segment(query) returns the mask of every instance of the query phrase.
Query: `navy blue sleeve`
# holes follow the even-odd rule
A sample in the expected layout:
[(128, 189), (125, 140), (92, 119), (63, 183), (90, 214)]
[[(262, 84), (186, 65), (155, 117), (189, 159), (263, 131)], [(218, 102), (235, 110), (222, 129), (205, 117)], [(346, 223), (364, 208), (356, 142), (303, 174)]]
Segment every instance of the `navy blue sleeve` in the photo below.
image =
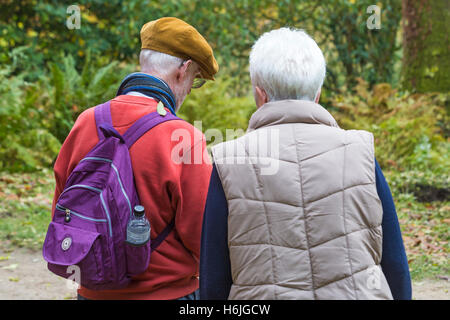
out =
[(383, 238), (382, 255), (381, 266), (390, 288), (392, 295), (395, 300), (412, 300), (412, 295), (411, 280), (407, 258), (404, 246), (398, 219), (394, 203), (391, 192), (379, 165), (375, 158), (375, 171), (377, 192), (382, 204), (383, 212), (382, 226)]
[(215, 164), (213, 168), (204, 212), (201, 243), (200, 262), (200, 269), (199, 273), (200, 281), (200, 300), (224, 300), (228, 299), (230, 289), (232, 284), (231, 269), (229, 255), (227, 229), (228, 221), (228, 206), (224, 191)]

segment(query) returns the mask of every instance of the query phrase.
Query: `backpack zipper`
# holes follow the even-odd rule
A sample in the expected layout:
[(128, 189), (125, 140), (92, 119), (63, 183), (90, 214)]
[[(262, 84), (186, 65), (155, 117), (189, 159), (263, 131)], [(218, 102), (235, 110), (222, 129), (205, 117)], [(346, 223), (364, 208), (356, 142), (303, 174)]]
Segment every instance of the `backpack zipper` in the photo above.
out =
[(86, 216), (70, 209), (57, 204), (55, 208), (60, 211), (65, 212), (65, 219), (64, 217), (65, 222), (70, 222), (71, 218), (71, 214), (85, 220), (96, 222), (108, 223), (109, 234), (112, 238), (112, 231), (111, 222), (109, 214), (109, 212), (103, 199), (103, 196), (100, 194), (101, 201), (106, 213), (107, 217), (107, 219), (98, 219)]
[[(107, 218), (107, 220), (101, 219), (96, 219), (88, 217), (78, 213), (77, 214), (69, 209), (65, 208), (64, 208), (65, 213), (66, 212), (65, 221), (68, 222), (70, 221), (70, 214), (73, 213), (81, 218), (84, 218), (85, 220), (98, 221), (104, 220), (104, 222), (108, 222), (110, 236), (112, 237), (112, 230), (111, 221), (109, 213), (109, 211), (104, 200), (103, 201), (102, 191), (101, 189), (86, 185), (81, 184), (77, 184), (71, 186), (63, 191), (58, 198), (58, 202), (60, 198), (65, 192), (66, 192), (74, 188), (83, 188), (100, 194), (101, 202), (106, 214)], [(65, 212), (66, 209), (70, 211), (66, 211)], [(62, 206), (59, 207), (63, 208)]]
[(102, 190), (97, 188), (86, 185), (78, 184), (75, 185), (73, 185), (63, 191), (58, 198), (58, 202), (59, 200), (59, 198), (66, 192), (74, 188), (82, 188), (90, 190), (101, 194)]
[(56, 209), (61, 210), (59, 211), (65, 212), (66, 216), (70, 217), (70, 215), (74, 215), (82, 219), (91, 221), (96, 222), (100, 222), (104, 223), (108, 222), (107, 219), (98, 219), (86, 216), (82, 214), (75, 211), (69, 209), (58, 204), (56, 204)]
[(98, 157), (86, 157), (79, 161), (81, 162), (87, 160), (101, 161), (105, 162), (112, 163), (112, 160), (110, 159)]
[[(111, 159), (104, 158), (100, 157), (86, 157), (79, 161), (81, 162), (87, 160), (100, 161), (110, 163), (113, 169), (117, 176), (118, 181), (122, 192), (127, 202), (129, 209), (130, 213), (129, 215), (131, 219), (132, 213), (132, 209), (130, 200), (126, 193), (121, 180), (117, 167), (113, 164)], [(105, 202), (102, 194), (102, 190), (97, 188), (85, 185), (78, 184), (70, 187), (63, 191), (60, 196), (65, 192), (73, 188), (84, 188), (99, 193), (100, 195), (101, 202), (107, 216), (109, 227), (109, 233), (112, 238), (112, 229), (110, 216), (109, 211)], [(68, 215), (66, 212), (66, 217), (68, 216), (70, 222), (70, 212), (73, 213), (71, 210)], [(83, 215), (77, 214), (81, 216)], [(90, 218), (86, 217), (84, 218)]]
[(65, 218), (65, 222), (70, 222), (71, 219), (70, 214), (70, 210), (68, 209), (66, 209), (65, 212), (66, 213)]
[(80, 162), (87, 160), (100, 161), (110, 163), (112, 167), (116, 174), (121, 190), (127, 202), (129, 208), (130, 214), (129, 216), (131, 219), (132, 215), (132, 208), (131, 203), (128, 196), (127, 195), (122, 183), (117, 167), (113, 164), (111, 159), (104, 158), (100, 157), (84, 157)]

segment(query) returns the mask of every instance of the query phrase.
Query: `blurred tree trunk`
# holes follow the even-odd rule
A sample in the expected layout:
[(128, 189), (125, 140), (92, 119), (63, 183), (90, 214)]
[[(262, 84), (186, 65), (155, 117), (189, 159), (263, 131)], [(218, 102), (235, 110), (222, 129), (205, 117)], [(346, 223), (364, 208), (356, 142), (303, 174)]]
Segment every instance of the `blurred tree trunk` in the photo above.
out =
[(403, 61), (402, 65), (403, 87), (408, 90), (416, 92), (450, 92), (450, 55), (448, 22), (450, 21), (450, 4), (449, 0), (403, 0), (402, 5), (403, 27)]

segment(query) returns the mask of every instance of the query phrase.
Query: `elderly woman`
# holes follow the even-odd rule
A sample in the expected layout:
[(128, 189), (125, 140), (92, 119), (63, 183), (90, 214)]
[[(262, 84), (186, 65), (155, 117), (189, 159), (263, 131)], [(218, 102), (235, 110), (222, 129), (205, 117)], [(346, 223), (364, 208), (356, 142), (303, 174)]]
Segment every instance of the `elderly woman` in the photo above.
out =
[(250, 73), (257, 110), (251, 117), (247, 133), (238, 139), (216, 145), (212, 150), (214, 162), (203, 223), (200, 271), (200, 299), (411, 299), (411, 283), (405, 251), (390, 190), (375, 159), (373, 136), (370, 132), (341, 129), (328, 111), (318, 104), (326, 69), (324, 56), (314, 40), (301, 30), (282, 28), (263, 34), (254, 45), (250, 55)]

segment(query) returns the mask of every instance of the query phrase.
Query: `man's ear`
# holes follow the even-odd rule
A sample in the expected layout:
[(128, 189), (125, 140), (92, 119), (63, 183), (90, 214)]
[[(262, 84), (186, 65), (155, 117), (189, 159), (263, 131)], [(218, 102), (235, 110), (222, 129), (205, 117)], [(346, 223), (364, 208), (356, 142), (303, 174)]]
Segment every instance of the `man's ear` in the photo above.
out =
[(314, 102), (317, 103), (319, 102), (321, 93), (321, 89), (320, 88), (317, 94)]
[(188, 69), (193, 62), (193, 61), (189, 59), (189, 60), (186, 61), (177, 69), (176, 76), (177, 81), (183, 81), (187, 75), (187, 73)]
[(255, 86), (255, 101), (257, 108), (261, 107), (264, 104), (268, 102), (268, 96), (265, 90), (264, 89), (257, 86)]

